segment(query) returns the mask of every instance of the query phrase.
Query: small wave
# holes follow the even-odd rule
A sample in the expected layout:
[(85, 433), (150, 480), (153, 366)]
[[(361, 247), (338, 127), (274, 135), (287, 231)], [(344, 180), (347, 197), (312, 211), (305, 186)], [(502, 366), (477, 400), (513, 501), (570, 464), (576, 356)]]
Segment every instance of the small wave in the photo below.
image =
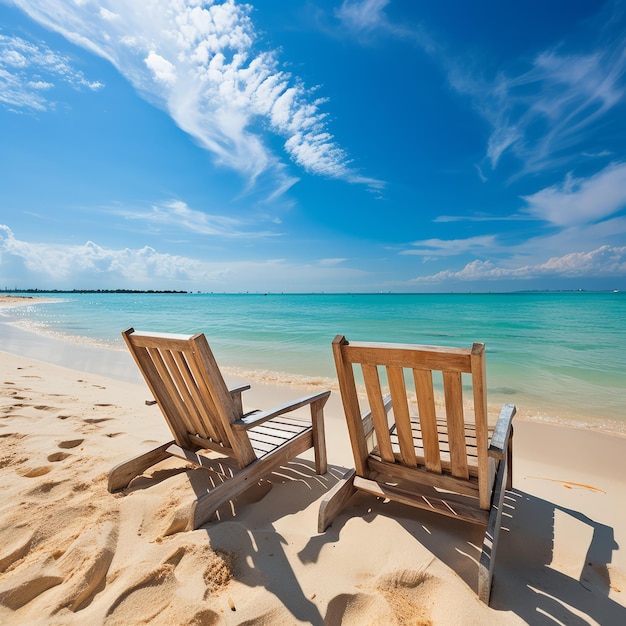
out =
[(270, 370), (248, 369), (229, 366), (219, 368), (225, 375), (239, 378), (243, 378), (255, 382), (285, 386), (304, 387), (311, 387), (338, 390), (338, 384), (337, 379), (330, 377), (313, 376)]
[(6, 324), (24, 331), (34, 333), (46, 337), (57, 340), (95, 347), (122, 351), (126, 348), (121, 343), (108, 340), (95, 338), (86, 336), (74, 335), (53, 329), (45, 323), (32, 320), (14, 320)]

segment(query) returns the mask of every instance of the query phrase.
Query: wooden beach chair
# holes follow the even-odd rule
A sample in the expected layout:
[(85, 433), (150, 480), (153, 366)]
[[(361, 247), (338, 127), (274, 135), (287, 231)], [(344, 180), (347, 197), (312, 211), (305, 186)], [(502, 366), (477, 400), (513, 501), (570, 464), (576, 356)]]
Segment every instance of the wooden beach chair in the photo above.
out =
[[(512, 420), (517, 408), (509, 403), (504, 405), (494, 429), (488, 429), (484, 345), (476, 342), (471, 349), (394, 344), (348, 342), (344, 336), (337, 336), (332, 344), (342, 399), (355, 465), (323, 499), (319, 512), (318, 531), (323, 533), (356, 490), (486, 526), (479, 566), (478, 595), (488, 605), (505, 489), (512, 486)], [(369, 410), (361, 413), (355, 378), (355, 365), (360, 365)], [(463, 399), (463, 374), (470, 379), (474, 409), (472, 420), (464, 418), (468, 411)], [(433, 371), (439, 371), (443, 387), (443, 403), (436, 401), (433, 385)], [(381, 375), (385, 378), (390, 394), (384, 396)]]
[[(212, 518), (220, 506), (240, 495), (260, 479), (310, 448), (314, 448), (316, 473), (323, 474), (327, 471), (323, 410), (331, 391), (308, 396), (269, 410), (243, 413), (242, 392), (249, 389), (249, 385), (228, 390), (204, 334), (182, 335), (137, 332), (131, 328), (122, 333), (126, 343), (158, 404), (171, 431), (174, 439), (118, 465), (109, 472), (108, 490), (112, 492), (125, 488), (133, 478), (169, 456), (179, 457), (215, 473), (214, 487), (199, 495), (193, 507), (187, 529), (196, 529)], [(306, 405), (310, 406), (311, 420), (286, 415)]]

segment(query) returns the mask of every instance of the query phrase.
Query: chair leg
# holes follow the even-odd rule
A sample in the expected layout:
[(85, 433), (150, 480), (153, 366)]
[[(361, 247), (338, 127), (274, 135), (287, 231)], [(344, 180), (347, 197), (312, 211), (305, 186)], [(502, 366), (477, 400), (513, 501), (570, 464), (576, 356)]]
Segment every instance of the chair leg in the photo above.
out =
[(507, 474), (506, 489), (511, 490), (513, 487), (512, 483), (513, 479), (513, 426), (511, 426), (511, 429), (507, 447), (507, 461), (508, 467)]
[(353, 483), (356, 473), (354, 469), (350, 469), (343, 477), (324, 498), (320, 506), (318, 517), (318, 532), (323, 533), (328, 527), (339, 512), (344, 508), (348, 501), (356, 491)]
[(495, 563), (496, 552), (501, 524), (502, 510), (508, 477), (508, 463), (506, 458), (501, 460), (499, 466), (494, 487), (493, 499), (479, 563), (478, 580), (478, 596), (481, 601), (488, 605), (490, 597), (492, 580)]
[(312, 429), (313, 442), (315, 462), (316, 472), (319, 476), (327, 473), (327, 458), (325, 436), (324, 411), (323, 411), (327, 398), (323, 398), (321, 401), (313, 402), (311, 405)]
[(134, 477), (140, 475), (147, 469), (161, 461), (166, 459), (172, 456), (165, 450), (175, 442), (171, 441), (151, 450), (119, 464), (110, 470), (108, 481), (108, 491), (112, 493), (126, 487)]

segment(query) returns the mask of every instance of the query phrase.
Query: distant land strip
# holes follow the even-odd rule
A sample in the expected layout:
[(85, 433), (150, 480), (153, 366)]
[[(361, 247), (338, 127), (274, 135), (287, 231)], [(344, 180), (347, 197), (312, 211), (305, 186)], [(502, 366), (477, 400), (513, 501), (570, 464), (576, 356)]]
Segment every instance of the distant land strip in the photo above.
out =
[(159, 290), (111, 289), (74, 289), (70, 290), (50, 289), (34, 289), (0, 289), (0, 293), (18, 293), (57, 294), (74, 293), (72, 294), (107, 293), (140, 294), (148, 294), (152, 293), (157, 294), (184, 294), (188, 293), (187, 291), (177, 290)]

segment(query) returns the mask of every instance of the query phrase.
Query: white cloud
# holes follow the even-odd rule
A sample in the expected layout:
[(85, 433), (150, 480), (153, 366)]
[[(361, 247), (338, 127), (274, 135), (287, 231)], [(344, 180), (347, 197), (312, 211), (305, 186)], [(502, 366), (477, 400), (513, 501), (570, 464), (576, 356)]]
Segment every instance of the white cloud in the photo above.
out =
[(622, 277), (626, 276), (626, 247), (613, 247), (606, 245), (589, 252), (578, 252), (570, 253), (560, 257), (554, 257), (543, 263), (532, 265), (525, 265), (513, 268), (498, 266), (489, 260), (485, 261), (475, 260), (469, 263), (459, 271), (445, 270), (432, 275), (417, 277), (409, 282), (414, 283), (437, 283), (456, 280), (465, 281), (492, 280), (526, 280), (538, 278), (590, 278), (618, 276)]
[(565, 226), (590, 223), (607, 217), (626, 207), (626, 163), (614, 163), (587, 179), (575, 178), (570, 174), (561, 184), (546, 188), (523, 198), (528, 203), (527, 212), (538, 219), (545, 220), (559, 226)]
[(69, 58), (53, 51), (44, 44), (36, 45), (16, 36), (11, 37), (0, 34), (0, 102), (12, 110), (24, 110), (42, 112), (54, 106), (54, 102), (42, 94), (44, 91), (49, 92), (59, 83), (67, 84), (77, 90), (85, 88), (94, 91), (101, 90), (103, 83), (88, 80), (83, 73), (72, 66)]
[(156, 80), (170, 87), (174, 85), (176, 81), (176, 69), (174, 65), (162, 57), (158, 54), (151, 50), (145, 60), (146, 65), (152, 72)]
[(360, 32), (378, 28), (387, 23), (387, 19), (384, 13), (384, 8), (389, 4), (389, 0), (344, 0), (340, 8), (335, 11), (336, 16), (351, 30)]
[(456, 239), (446, 240), (435, 238), (412, 242), (413, 248), (401, 251), (400, 255), (421, 255), (427, 257), (456, 256), (481, 250), (486, 250), (493, 251), (496, 246), (496, 235), (484, 235), (462, 239)]
[(279, 259), (211, 261), (161, 253), (151, 247), (115, 249), (101, 247), (92, 241), (81, 245), (69, 245), (22, 241), (17, 239), (9, 227), (0, 223), (0, 269), (5, 284), (43, 288), (159, 288), (197, 290), (252, 291), (301, 291), (303, 285), (324, 285), (326, 289), (344, 289), (366, 274), (358, 270), (337, 267), (339, 259), (329, 263), (321, 262), (298, 264)]
[[(557, 48), (539, 53), (525, 72), (517, 75), (498, 74), (493, 80), (479, 79), (459, 61), (449, 64), (449, 81), (455, 89), (472, 97), (476, 110), (493, 126), (488, 142), (486, 156), (492, 168), (496, 168), (503, 154), (510, 152), (523, 161), (524, 171), (529, 172), (566, 163), (580, 154), (574, 149), (593, 137), (594, 126), (619, 104), (624, 102), (626, 62), (623, 38), (610, 45), (587, 54), (565, 54)], [(606, 153), (602, 146), (591, 148), (599, 155)]]
[(178, 200), (173, 200), (159, 205), (153, 205), (149, 211), (141, 210), (131, 210), (117, 211), (117, 213), (130, 220), (138, 220), (149, 226), (165, 228), (169, 231), (187, 230), (197, 234), (230, 238), (242, 238), (253, 239), (267, 237), (278, 236), (278, 233), (259, 230), (257, 223), (247, 223), (243, 220), (219, 215), (213, 215), (189, 208), (185, 202)]
[(168, 111), (176, 123), (215, 155), (218, 162), (241, 173), (253, 183), (261, 174), (270, 172), (277, 180), (274, 186), (284, 191), (297, 180), (285, 173), (284, 166), (268, 147), (257, 130), (259, 118), (266, 120), (272, 131), (285, 139), (284, 148), (291, 159), (309, 172), (369, 185), (381, 183), (360, 176), (351, 168), (346, 154), (328, 131), (325, 117), (320, 108), (324, 101), (315, 97), (297, 78), (282, 70), (275, 50), (257, 51), (257, 34), (251, 18), (252, 6), (233, 1), (207, 2), (173, 0), (105, 0), (101, 2), (68, 3), (61, 0), (15, 0), (16, 4), (34, 19), (61, 33), (71, 41), (109, 59), (142, 95)]

